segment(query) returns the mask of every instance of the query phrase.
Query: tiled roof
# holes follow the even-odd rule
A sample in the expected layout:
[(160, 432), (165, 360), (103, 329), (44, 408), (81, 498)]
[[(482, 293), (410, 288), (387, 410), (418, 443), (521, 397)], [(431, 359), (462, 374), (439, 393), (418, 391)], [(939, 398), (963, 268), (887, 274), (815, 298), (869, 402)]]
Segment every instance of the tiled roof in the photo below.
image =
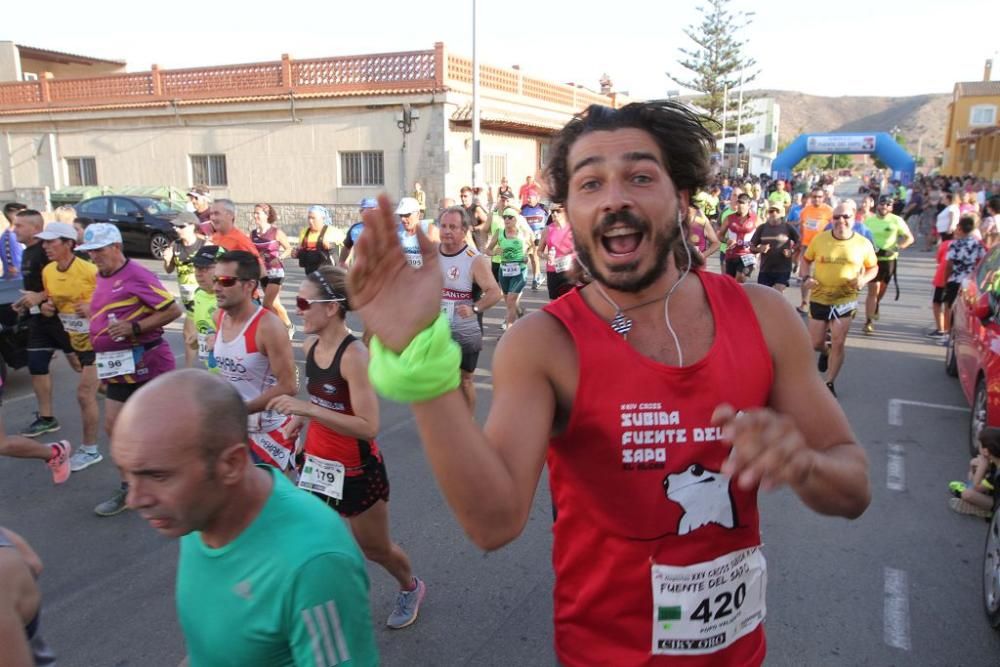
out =
[(76, 54), (69, 53), (17, 44), (18, 51), (22, 57), (32, 58), (56, 62), (70, 62), (82, 64), (99, 63), (103, 63), (124, 66), (127, 64), (125, 60), (111, 60)]
[(979, 81), (977, 82), (962, 82), (956, 83), (956, 92), (959, 97), (979, 96), (1000, 96), (1000, 81)]

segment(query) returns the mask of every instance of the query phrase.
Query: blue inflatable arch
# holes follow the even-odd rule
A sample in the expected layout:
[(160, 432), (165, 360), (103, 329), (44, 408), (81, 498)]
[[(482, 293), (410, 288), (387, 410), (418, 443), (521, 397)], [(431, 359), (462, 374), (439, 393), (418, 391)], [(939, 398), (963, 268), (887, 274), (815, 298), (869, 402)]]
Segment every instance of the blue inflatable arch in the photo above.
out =
[(907, 185), (912, 181), (915, 171), (915, 160), (893, 138), (890, 134), (885, 132), (859, 133), (845, 133), (803, 134), (798, 137), (776, 157), (772, 164), (772, 177), (782, 179), (789, 179), (795, 166), (809, 154), (873, 154), (893, 170), (893, 178)]

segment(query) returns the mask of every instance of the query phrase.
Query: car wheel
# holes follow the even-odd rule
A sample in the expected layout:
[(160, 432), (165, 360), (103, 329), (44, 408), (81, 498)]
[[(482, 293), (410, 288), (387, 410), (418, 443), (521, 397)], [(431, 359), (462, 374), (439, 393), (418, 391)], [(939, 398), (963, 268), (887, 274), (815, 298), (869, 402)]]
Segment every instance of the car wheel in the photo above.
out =
[(166, 249), (171, 243), (170, 239), (165, 234), (155, 233), (150, 237), (149, 246), (149, 253), (156, 259), (162, 259), (163, 254)]
[(983, 599), (986, 613), (992, 627), (1000, 630), (1000, 514), (995, 508), (994, 514), (990, 522), (985, 544), (985, 550), (983, 562)]
[(972, 403), (969, 431), (969, 443), (970, 451), (972, 456), (978, 456), (980, 448), (978, 438), (981, 431), (987, 424), (987, 398), (986, 383), (984, 378), (980, 378), (977, 383)]
[(955, 341), (953, 333), (949, 335), (948, 344), (946, 348), (945, 371), (948, 376), (953, 377), (958, 377), (958, 372), (955, 348)]

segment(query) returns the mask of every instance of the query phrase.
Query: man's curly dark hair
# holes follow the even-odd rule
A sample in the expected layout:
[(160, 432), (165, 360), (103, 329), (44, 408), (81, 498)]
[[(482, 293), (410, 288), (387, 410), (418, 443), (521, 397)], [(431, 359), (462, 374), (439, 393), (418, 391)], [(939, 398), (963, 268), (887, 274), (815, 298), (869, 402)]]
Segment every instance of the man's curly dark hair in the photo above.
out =
[(571, 147), (580, 136), (592, 131), (610, 131), (627, 128), (636, 128), (650, 133), (659, 145), (664, 165), (677, 191), (686, 191), (692, 196), (697, 188), (706, 186), (710, 182), (712, 173), (710, 155), (715, 148), (715, 137), (707, 127), (715, 122), (705, 116), (699, 115), (680, 102), (672, 100), (653, 100), (631, 103), (619, 109), (594, 104), (578, 114), (556, 135), (549, 160), (544, 172), (549, 195), (554, 202), (566, 203), (570, 173), (568, 155)]

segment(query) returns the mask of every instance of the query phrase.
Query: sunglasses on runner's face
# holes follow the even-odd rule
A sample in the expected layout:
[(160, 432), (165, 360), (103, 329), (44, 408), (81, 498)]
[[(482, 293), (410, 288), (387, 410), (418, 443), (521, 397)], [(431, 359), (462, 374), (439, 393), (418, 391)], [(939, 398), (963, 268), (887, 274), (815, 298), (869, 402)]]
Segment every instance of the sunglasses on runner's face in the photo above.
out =
[(296, 297), (296, 305), (297, 309), (304, 312), (309, 310), (314, 303), (326, 303), (341, 302), (345, 300), (341, 298), (327, 299), (308, 299), (301, 297)]
[(848, 220), (852, 217), (848, 214), (842, 214), (840, 215), (834, 215), (832, 216), (832, 220), (837, 220), (841, 219)]
[(226, 288), (231, 287), (237, 284), (241, 279), (235, 276), (213, 276), (213, 283), (221, 286)]

